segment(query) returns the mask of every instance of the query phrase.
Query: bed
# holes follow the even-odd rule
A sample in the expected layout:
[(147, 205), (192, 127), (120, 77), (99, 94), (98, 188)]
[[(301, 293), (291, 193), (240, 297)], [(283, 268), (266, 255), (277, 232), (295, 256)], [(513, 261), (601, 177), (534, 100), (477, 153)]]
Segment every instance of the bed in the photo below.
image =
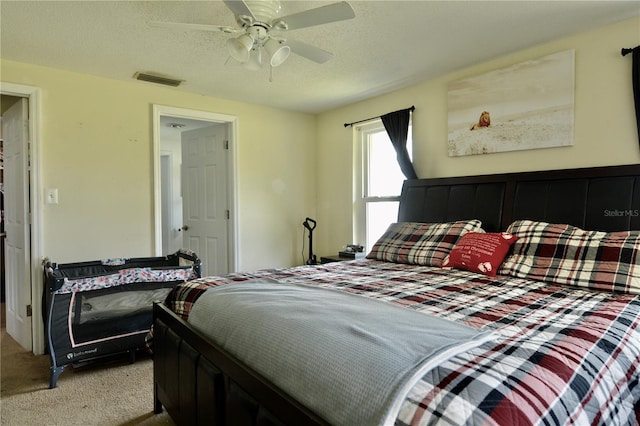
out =
[[(511, 425), (546, 424), (638, 424), (640, 402), (640, 165), (621, 166), (406, 181), (403, 187), (398, 218), (365, 259), (201, 278), (176, 287), (164, 303), (154, 304), (154, 409), (157, 414), (164, 407), (178, 424), (281, 425), (322, 424), (488, 424)], [(382, 314), (357, 325), (365, 340), (385, 340), (376, 334), (379, 328), (408, 337), (399, 347), (408, 347), (417, 339), (408, 332), (417, 315), (428, 324), (417, 331), (455, 324), (478, 332), (464, 342), (437, 347), (433, 353), (446, 355), (426, 369), (411, 369), (411, 383), (393, 382), (390, 388), (347, 389), (362, 378), (381, 374), (387, 368), (376, 360), (366, 361), (331, 350), (319, 358), (294, 352), (311, 344), (277, 335), (264, 343), (262, 329), (283, 311), (283, 318), (274, 319), (276, 333), (288, 316), (293, 318), (294, 327), (283, 334), (295, 335), (295, 324), (303, 324), (308, 311), (319, 325), (309, 340), (325, 341), (326, 329), (341, 328), (340, 321), (324, 326), (317, 310), (298, 312), (293, 308), (307, 302), (298, 296), (277, 309), (269, 309), (280, 300), (256, 299), (256, 286), (274, 287), (276, 299), (282, 290), (314, 289), (308, 305), (320, 305), (320, 314), (334, 294), (368, 301)], [(414, 313), (408, 324), (394, 329), (397, 311)], [(228, 324), (227, 311), (239, 312), (250, 325)], [(347, 364), (361, 375), (344, 376), (340, 367)], [(367, 404), (376, 397), (390, 404), (374, 414), (380, 404)], [(243, 330), (258, 331), (257, 335), (234, 334)], [(220, 303), (208, 312), (208, 301)], [(291, 350), (298, 364), (286, 358)], [(251, 348), (247, 354), (236, 343)], [(253, 311), (262, 304), (267, 311)]]
[(154, 301), (162, 301), (176, 284), (200, 277), (201, 263), (196, 254), (184, 249), (166, 256), (138, 258), (125, 258), (59, 264), (48, 261), (44, 264), (45, 289), (43, 295), (43, 306), (46, 310), (45, 321), (48, 351), (51, 359), (50, 388), (55, 388), (59, 377), (67, 365), (85, 363), (110, 355), (128, 352), (132, 361), (137, 350), (145, 348), (145, 338), (152, 324), (152, 309)]

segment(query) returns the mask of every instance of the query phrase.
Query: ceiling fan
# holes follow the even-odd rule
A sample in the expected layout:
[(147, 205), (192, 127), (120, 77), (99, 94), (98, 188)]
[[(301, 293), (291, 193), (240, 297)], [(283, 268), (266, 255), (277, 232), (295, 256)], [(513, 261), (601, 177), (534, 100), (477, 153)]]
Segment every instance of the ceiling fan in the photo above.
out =
[(292, 52), (317, 63), (323, 63), (332, 58), (333, 54), (317, 47), (298, 41), (274, 35), (273, 32), (293, 30), (355, 18), (355, 14), (349, 3), (343, 1), (285, 16), (279, 16), (281, 11), (281, 3), (277, 0), (224, 0), (225, 4), (233, 13), (240, 28), (215, 25), (184, 23), (164, 22), (155, 21), (148, 23), (152, 26), (185, 30), (197, 30), (219, 32), (231, 34), (242, 33), (237, 37), (228, 39), (226, 43), (230, 56), (250, 69), (259, 69), (267, 62), (271, 68), (283, 64)]

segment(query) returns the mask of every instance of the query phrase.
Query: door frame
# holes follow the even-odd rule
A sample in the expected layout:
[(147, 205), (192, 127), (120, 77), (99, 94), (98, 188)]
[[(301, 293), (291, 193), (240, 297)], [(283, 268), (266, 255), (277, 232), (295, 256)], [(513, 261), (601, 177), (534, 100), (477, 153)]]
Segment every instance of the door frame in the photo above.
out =
[(229, 150), (227, 178), (229, 215), (228, 228), (229, 241), (228, 254), (229, 272), (237, 271), (239, 247), (238, 240), (237, 168), (238, 117), (231, 115), (153, 104), (153, 161), (154, 207), (154, 248), (156, 257), (162, 254), (162, 217), (161, 194), (161, 165), (160, 161), (161, 151), (161, 131), (160, 126), (162, 117), (174, 117), (212, 122), (216, 124), (225, 123), (228, 127)]
[(41, 166), (40, 158), (41, 142), (41, 89), (36, 87), (12, 83), (0, 82), (0, 94), (27, 98), (29, 111), (29, 162), (30, 166), (29, 177), (30, 192), (29, 197), (31, 228), (30, 244), (31, 248), (30, 259), (32, 322), (32, 352), (36, 355), (44, 355), (45, 345), (44, 322), (43, 314), (42, 297), (44, 289), (44, 284), (42, 268), (43, 250), (42, 201)]

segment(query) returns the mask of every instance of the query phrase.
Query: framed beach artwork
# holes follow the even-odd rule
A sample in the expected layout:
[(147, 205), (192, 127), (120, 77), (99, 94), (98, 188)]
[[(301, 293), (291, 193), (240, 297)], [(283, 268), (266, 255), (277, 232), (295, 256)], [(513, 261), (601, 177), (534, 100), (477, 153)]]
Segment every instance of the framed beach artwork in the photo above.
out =
[(448, 89), (448, 156), (459, 156), (566, 146), (573, 146), (574, 86), (574, 50), (567, 50), (475, 76), (450, 82)]

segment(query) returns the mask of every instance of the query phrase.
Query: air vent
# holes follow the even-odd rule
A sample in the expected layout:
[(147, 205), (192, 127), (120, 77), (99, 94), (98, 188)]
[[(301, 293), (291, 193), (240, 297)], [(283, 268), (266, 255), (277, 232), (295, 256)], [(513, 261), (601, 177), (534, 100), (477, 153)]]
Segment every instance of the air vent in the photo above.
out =
[(134, 78), (141, 81), (145, 81), (158, 84), (174, 87), (177, 87), (185, 81), (156, 73), (148, 72), (136, 72), (133, 77)]

